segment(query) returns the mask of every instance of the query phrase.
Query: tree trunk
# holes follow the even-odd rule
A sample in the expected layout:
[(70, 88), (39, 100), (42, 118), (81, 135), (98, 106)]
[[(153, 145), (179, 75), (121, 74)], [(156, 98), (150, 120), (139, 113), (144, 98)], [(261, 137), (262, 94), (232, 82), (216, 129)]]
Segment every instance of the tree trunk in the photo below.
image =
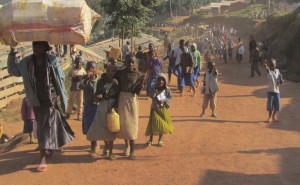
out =
[(133, 44), (134, 30), (134, 24), (132, 24), (131, 31), (131, 53), (133, 53)]
[(123, 56), (123, 47), (124, 43), (125, 31), (125, 27), (123, 24), (122, 29), (122, 38), (121, 45), (121, 49), (122, 53), (121, 51), (122, 54), (121, 55), (123, 59), (125, 56)]
[(270, 15), (270, 0), (267, 0), (267, 15)]

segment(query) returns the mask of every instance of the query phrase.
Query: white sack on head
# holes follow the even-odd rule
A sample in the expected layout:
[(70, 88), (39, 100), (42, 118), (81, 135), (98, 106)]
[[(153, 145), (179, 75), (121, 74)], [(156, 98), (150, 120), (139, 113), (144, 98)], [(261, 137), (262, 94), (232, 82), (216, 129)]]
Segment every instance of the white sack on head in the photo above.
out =
[(91, 30), (95, 22), (99, 17), (101, 16), (89, 8), (85, 0), (12, 0), (0, 8), (0, 42), (3, 44), (11, 45), (12, 41), (24, 42), (31, 41), (47, 41), (53, 44), (83, 44), (88, 41), (91, 33)]

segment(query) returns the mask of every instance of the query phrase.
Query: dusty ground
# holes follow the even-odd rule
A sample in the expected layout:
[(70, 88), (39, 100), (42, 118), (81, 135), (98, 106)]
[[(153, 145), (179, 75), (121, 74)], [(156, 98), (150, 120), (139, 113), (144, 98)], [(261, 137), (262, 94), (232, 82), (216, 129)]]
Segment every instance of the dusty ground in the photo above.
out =
[[(185, 92), (184, 96), (180, 98), (175, 86), (171, 86), (175, 94), (171, 106), (171, 111), (175, 128), (175, 134), (165, 136), (165, 147), (160, 148), (155, 146), (147, 148), (143, 145), (148, 139), (144, 134), (149, 116), (150, 100), (140, 97), (140, 123), (136, 149), (137, 161), (130, 161), (119, 155), (122, 151), (124, 145), (122, 140), (116, 140), (115, 151), (118, 155), (116, 161), (109, 161), (101, 157), (95, 161), (89, 155), (89, 143), (81, 133), (81, 122), (71, 119), (70, 123), (76, 134), (76, 140), (66, 147), (63, 153), (56, 153), (49, 161), (47, 173), (36, 173), (39, 154), (33, 150), (37, 145), (24, 145), (10, 152), (0, 156), (0, 184), (93, 184), (153, 184), (230, 185), (300, 185), (300, 127), (299, 123), (300, 117), (300, 100), (299, 96), (300, 84), (291, 83), (286, 81), (281, 87), (281, 101), (283, 109), (279, 114), (279, 122), (271, 124), (264, 123), (267, 117), (266, 104), (266, 87), (267, 81), (265, 74), (261, 77), (250, 78), (249, 62), (245, 61), (240, 65), (232, 61), (227, 64), (216, 60), (217, 66), (220, 72), (220, 91), (218, 95), (218, 118), (211, 118), (209, 109), (206, 117), (200, 119), (202, 96), (198, 92), (197, 97), (191, 97), (189, 92)], [(18, 128), (23, 126), (18, 124)]]

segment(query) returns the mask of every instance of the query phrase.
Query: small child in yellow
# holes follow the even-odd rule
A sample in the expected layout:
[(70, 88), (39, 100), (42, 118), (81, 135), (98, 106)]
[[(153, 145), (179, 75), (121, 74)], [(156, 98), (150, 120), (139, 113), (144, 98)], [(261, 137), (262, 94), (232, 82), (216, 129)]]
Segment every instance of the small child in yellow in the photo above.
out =
[(164, 146), (164, 142), (162, 140), (163, 134), (172, 133), (173, 133), (174, 129), (169, 111), (170, 101), (172, 97), (171, 90), (167, 87), (166, 82), (166, 77), (163, 73), (159, 73), (156, 78), (155, 84), (152, 88), (151, 86), (150, 94), (149, 94), (152, 99), (152, 103), (151, 107), (150, 116), (147, 128), (145, 134), (146, 136), (150, 136), (149, 142), (148, 140), (145, 145), (148, 146), (152, 145), (154, 135), (159, 135), (158, 142), (158, 146)]

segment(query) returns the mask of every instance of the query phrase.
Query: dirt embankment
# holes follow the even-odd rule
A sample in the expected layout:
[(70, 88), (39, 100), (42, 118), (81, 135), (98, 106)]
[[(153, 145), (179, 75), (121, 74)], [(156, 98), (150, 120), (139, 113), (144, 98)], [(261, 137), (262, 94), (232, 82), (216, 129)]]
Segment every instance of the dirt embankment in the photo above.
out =
[(299, 52), (300, 50), (300, 7), (293, 12), (284, 16), (277, 17), (275, 16), (270, 16), (265, 23), (261, 25), (261, 29), (255, 34), (257, 40), (261, 40), (268, 39), (270, 43), (271, 57), (276, 58), (280, 69), (285, 74), (285, 78), (291, 81), (300, 82), (300, 60), (299, 62), (300, 54)]

